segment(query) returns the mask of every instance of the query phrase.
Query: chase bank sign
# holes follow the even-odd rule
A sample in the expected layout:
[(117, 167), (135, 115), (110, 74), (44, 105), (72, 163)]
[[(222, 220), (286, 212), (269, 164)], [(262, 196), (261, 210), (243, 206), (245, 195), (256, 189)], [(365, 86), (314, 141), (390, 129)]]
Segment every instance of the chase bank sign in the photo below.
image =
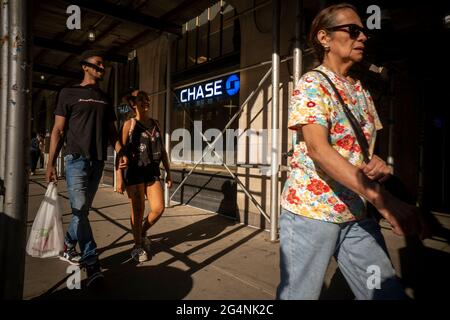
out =
[(177, 97), (181, 103), (188, 103), (198, 101), (209, 98), (214, 98), (218, 100), (224, 98), (233, 96), (239, 93), (240, 87), (240, 80), (238, 74), (231, 74), (231, 75), (221, 78), (202, 83), (192, 86), (181, 89), (176, 92)]

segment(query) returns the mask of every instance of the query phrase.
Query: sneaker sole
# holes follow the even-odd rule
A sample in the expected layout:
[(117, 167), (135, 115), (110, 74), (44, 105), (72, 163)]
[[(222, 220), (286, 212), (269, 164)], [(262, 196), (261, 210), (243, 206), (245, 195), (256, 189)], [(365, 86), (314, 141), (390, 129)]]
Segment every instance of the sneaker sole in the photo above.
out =
[(68, 259), (64, 257), (60, 256), (59, 259), (68, 263), (72, 265), (79, 266), (81, 265), (80, 262), (75, 262)]

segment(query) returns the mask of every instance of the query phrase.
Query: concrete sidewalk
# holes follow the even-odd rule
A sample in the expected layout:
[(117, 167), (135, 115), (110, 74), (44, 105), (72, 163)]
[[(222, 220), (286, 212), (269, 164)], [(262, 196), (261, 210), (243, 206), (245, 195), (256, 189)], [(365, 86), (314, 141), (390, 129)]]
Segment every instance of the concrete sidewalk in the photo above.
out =
[[(100, 291), (68, 290), (66, 284), (68, 264), (56, 258), (40, 259), (27, 256), (26, 261), (24, 299), (243, 299), (274, 299), (279, 279), (279, 244), (270, 242), (268, 232), (244, 226), (225, 217), (187, 206), (177, 205), (167, 209), (160, 220), (151, 230), (153, 260), (137, 265), (129, 256), (133, 243), (130, 228), (128, 198), (113, 192), (111, 187), (101, 186), (96, 196), (90, 216), (91, 225), (99, 249), (101, 262), (105, 276), (105, 285)], [(441, 290), (450, 286), (448, 271), (449, 267), (450, 245), (443, 239), (426, 240), (423, 246), (406, 242), (392, 234), (387, 228), (383, 230), (393, 262), (408, 289), (408, 294), (416, 299), (434, 297), (443, 298)], [(329, 266), (322, 296), (323, 299), (352, 299), (353, 297), (340, 272), (336, 272), (336, 264), (333, 260)], [(28, 232), (45, 193), (46, 185), (43, 175), (39, 173), (31, 178), (29, 189)], [(70, 210), (64, 180), (58, 184), (64, 212), (63, 222), (66, 229), (70, 217)], [(449, 223), (447, 217), (442, 223)], [(82, 280), (86, 277), (83, 271)]]

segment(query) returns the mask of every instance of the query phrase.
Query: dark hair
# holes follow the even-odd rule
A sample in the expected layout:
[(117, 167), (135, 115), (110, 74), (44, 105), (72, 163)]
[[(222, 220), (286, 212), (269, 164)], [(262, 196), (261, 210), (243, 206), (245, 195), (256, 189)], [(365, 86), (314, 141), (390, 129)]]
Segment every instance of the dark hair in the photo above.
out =
[(350, 9), (357, 13), (356, 7), (350, 4), (345, 3), (341, 3), (327, 7), (320, 11), (314, 19), (312, 23), (309, 35), (309, 41), (310, 45), (314, 50), (320, 62), (323, 62), (325, 54), (325, 50), (322, 44), (317, 40), (317, 34), (320, 30), (324, 30), (331, 27), (335, 26), (336, 22), (336, 14), (341, 10), (346, 9)]
[(132, 107), (138, 103), (138, 102), (141, 103), (147, 102), (149, 101), (149, 97), (147, 93), (144, 91), (138, 91), (136, 95), (133, 95), (133, 92), (130, 93), (126, 95), (122, 98), (122, 102), (126, 104), (133, 110), (134, 110), (134, 107)]
[(85, 61), (91, 57), (96, 56), (98, 56), (104, 58), (105, 56), (105, 51), (103, 50), (85, 50), (87, 51), (82, 52), (80, 56), (80, 62), (81, 64), (84, 60)]
[(147, 93), (144, 91), (140, 90), (136, 93), (138, 94), (134, 96), (136, 104), (138, 102), (142, 103), (147, 102), (149, 102), (149, 97)]

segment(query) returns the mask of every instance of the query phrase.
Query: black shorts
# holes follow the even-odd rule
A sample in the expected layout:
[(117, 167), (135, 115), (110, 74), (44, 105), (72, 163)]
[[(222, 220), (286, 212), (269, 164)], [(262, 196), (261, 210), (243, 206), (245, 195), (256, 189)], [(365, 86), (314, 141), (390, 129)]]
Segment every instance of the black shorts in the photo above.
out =
[(124, 177), (125, 185), (128, 186), (140, 184), (145, 183), (150, 183), (160, 179), (160, 171), (159, 167), (153, 164), (145, 166), (141, 166), (141, 167), (130, 164), (124, 171)]

